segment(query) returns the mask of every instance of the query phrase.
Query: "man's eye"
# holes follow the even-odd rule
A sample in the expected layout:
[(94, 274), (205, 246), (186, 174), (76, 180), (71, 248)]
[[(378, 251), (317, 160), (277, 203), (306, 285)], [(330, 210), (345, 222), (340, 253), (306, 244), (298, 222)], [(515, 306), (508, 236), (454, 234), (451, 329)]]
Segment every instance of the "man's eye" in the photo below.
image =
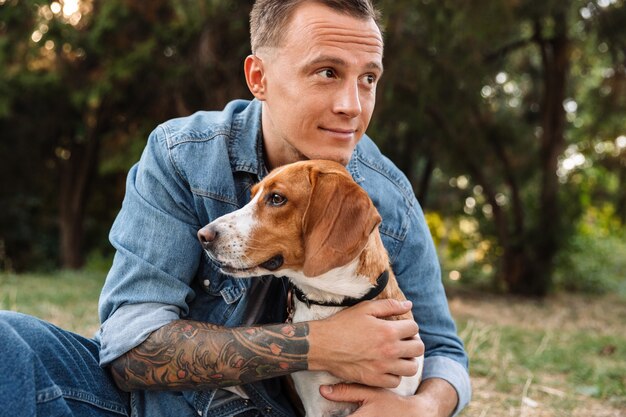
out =
[(269, 195), (268, 199), (268, 203), (273, 206), (280, 206), (284, 205), (287, 201), (287, 199), (283, 196), (277, 193), (273, 193)]
[(373, 85), (375, 84), (377, 80), (375, 75), (371, 74), (369, 74), (364, 77), (365, 82), (369, 85)]
[(333, 70), (331, 69), (324, 69), (320, 71), (319, 70), (318, 74), (325, 78), (334, 78), (335, 76), (335, 74)]

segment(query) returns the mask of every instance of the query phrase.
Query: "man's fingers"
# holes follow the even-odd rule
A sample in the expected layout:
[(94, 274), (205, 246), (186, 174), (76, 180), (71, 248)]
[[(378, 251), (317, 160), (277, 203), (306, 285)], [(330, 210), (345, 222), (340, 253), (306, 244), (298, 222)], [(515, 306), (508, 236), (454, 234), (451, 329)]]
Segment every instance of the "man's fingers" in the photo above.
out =
[(406, 301), (401, 301), (393, 299), (379, 299), (360, 303), (359, 305), (368, 310), (368, 314), (378, 318), (382, 318), (404, 314), (410, 311), (412, 307), (411, 301), (405, 300)]
[(424, 345), (418, 334), (418, 326), (413, 320), (401, 320), (399, 321), (386, 321), (384, 325), (386, 326), (386, 332), (381, 332), (376, 339), (373, 338), (374, 342), (381, 350), (382, 354), (381, 358), (385, 358), (387, 360), (395, 358), (412, 358), (420, 356), (424, 354)]
[(418, 338), (410, 339), (401, 341), (400, 350), (398, 357), (403, 358), (415, 358), (423, 355), (425, 351), (423, 342)]
[(367, 401), (372, 389), (358, 384), (337, 384), (335, 385), (322, 385), (320, 388), (320, 392), (322, 396), (331, 401), (341, 402), (361, 403)]
[(399, 320), (397, 321), (390, 321), (389, 324), (391, 326), (396, 330), (398, 338), (401, 339), (413, 339), (417, 335), (419, 331), (419, 327), (415, 321), (411, 320)]
[[(390, 365), (389, 369), (389, 373), (395, 376), (399, 376), (410, 377), (414, 376), (418, 370), (418, 363), (416, 358), (410, 358), (408, 359), (400, 359), (395, 361)], [(399, 385), (399, 379), (398, 382)]]

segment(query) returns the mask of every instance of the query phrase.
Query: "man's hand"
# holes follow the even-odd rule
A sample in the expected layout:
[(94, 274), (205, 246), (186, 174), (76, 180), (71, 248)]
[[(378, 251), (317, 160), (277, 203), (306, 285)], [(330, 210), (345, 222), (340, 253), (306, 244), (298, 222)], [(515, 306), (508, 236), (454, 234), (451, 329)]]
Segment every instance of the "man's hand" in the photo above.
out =
[(341, 379), (381, 388), (393, 388), (399, 385), (402, 376), (413, 376), (417, 371), (416, 357), (423, 355), (425, 347), (418, 335), (418, 325), (412, 320), (384, 320), (385, 317), (403, 314), (411, 310), (411, 301), (383, 300), (366, 301), (323, 320), (310, 322), (308, 368), (313, 371), (320, 370), (329, 372)]
[(349, 417), (379, 417), (385, 415), (389, 416), (418, 417), (447, 417), (451, 415), (455, 408), (458, 401), (458, 397), (453, 387), (445, 381), (440, 379), (429, 379), (422, 382), (416, 395), (406, 397), (400, 396), (386, 389), (374, 388), (356, 384), (339, 384), (332, 386), (322, 386), (319, 391), (327, 400), (342, 402), (351, 402), (359, 404), (359, 408)]

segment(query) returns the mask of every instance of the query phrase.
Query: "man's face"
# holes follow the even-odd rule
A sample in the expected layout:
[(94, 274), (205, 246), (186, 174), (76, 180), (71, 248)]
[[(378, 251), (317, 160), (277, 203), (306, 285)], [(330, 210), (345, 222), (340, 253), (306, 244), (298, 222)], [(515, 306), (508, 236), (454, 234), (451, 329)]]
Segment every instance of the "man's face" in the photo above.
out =
[(264, 139), (270, 168), (303, 159), (326, 159), (347, 164), (356, 145), (368, 127), (375, 104), (376, 85), (382, 73), (383, 46), (381, 34), (373, 19), (363, 20), (342, 14), (316, 2), (305, 2), (295, 10), (280, 47), (272, 48), (262, 48), (257, 54), (263, 65), (263, 94), (254, 94), (264, 102), (262, 119)]

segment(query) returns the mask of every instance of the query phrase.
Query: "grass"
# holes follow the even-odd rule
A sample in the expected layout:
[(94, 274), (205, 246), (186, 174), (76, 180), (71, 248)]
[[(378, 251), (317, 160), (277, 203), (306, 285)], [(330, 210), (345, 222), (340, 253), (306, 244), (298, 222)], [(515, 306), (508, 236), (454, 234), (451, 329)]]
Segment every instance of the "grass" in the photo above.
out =
[(450, 298), (451, 309), (459, 325), (459, 330), (471, 359), (471, 371), (475, 397), (462, 417), (504, 416), (626, 417), (626, 301), (618, 296), (586, 297), (579, 295), (563, 294), (540, 301), (511, 297), (464, 292), (453, 294)]
[[(474, 394), (472, 402), (461, 417), (626, 417), (626, 300), (615, 295), (586, 297), (580, 295), (562, 294), (540, 301), (459, 290), (450, 293), (450, 306), (471, 359), (471, 371)], [(0, 274), (0, 308), (22, 312), (40, 317), (64, 328), (91, 337), (98, 328), (97, 301), (104, 278), (104, 273), (84, 272), (75, 273), (61, 272), (50, 275), (22, 275)]]
[(99, 324), (97, 307), (99, 294), (106, 275), (101, 272), (59, 272), (52, 274), (0, 274), (0, 309), (16, 311), (40, 317), (56, 325), (91, 338), (99, 328)]

